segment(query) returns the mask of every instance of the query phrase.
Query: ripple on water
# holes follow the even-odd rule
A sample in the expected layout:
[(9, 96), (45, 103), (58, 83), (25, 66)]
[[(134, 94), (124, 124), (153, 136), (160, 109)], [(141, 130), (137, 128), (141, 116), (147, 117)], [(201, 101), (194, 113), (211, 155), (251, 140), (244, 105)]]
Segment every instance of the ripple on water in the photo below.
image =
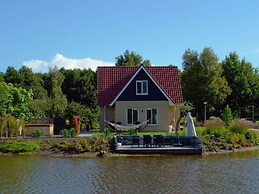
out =
[(114, 157), (85, 159), (79, 158), (60, 158), (17, 156), (7, 157), (0, 157), (0, 174), (1, 176), (0, 193), (259, 193), (259, 152), (248, 154), (216, 155), (203, 157), (199, 156), (171, 156), (149, 157)]

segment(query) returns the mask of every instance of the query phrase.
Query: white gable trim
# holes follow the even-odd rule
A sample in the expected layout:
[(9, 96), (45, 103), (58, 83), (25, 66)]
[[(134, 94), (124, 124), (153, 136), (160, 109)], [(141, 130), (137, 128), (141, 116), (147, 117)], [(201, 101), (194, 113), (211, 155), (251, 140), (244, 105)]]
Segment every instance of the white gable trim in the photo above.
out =
[(133, 80), (140, 71), (142, 68), (145, 72), (153, 82), (159, 89), (167, 99), (168, 100), (170, 105), (174, 105), (175, 104), (165, 92), (158, 84), (153, 78), (143, 65), (141, 65), (134, 75), (132, 77), (125, 86), (115, 98), (112, 102), (112, 103), (108, 105), (113, 106), (114, 104), (117, 100), (127, 87)]

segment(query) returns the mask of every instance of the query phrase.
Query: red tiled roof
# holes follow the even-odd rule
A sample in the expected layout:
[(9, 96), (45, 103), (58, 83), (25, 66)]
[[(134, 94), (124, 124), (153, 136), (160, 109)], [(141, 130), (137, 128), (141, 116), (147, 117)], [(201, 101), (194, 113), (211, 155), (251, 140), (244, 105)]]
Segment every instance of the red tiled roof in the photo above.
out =
[[(100, 105), (106, 105), (110, 104), (114, 100), (136, 72), (141, 66), (137, 67), (120, 67), (115, 66), (111, 67), (97, 67), (97, 103)], [(176, 104), (183, 102), (182, 92), (179, 79), (178, 72), (178, 68), (174, 66), (151, 66), (149, 67), (144, 67), (147, 71), (171, 100)]]

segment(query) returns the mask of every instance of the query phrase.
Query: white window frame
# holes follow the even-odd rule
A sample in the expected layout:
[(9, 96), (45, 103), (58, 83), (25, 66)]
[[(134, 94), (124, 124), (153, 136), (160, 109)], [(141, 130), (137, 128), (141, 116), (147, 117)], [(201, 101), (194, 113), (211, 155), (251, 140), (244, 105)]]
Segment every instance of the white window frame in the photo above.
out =
[[(158, 109), (156, 108), (147, 108), (146, 111), (146, 120), (150, 119), (148, 117), (148, 111), (151, 110), (151, 120), (148, 124), (148, 125), (153, 126), (158, 126), (158, 119), (159, 121), (158, 116)], [(152, 115), (154, 115), (153, 112), (153, 110), (156, 110), (156, 114), (157, 120), (156, 118), (156, 123), (152, 123)]]
[[(137, 80), (136, 83), (136, 95), (148, 95), (148, 80)], [(141, 85), (141, 91), (142, 92), (138, 93), (138, 83), (142, 84)], [(146, 84), (146, 92), (144, 92), (144, 87), (143, 86), (145, 82)]]
[[(133, 125), (135, 121), (133, 119), (134, 118), (133, 113), (135, 109), (137, 112), (137, 121), (139, 121), (139, 110), (136, 108), (127, 108), (126, 111), (126, 124), (129, 125)], [(128, 123), (128, 110), (131, 109), (132, 111), (132, 118), (130, 119), (132, 119), (132, 123)]]

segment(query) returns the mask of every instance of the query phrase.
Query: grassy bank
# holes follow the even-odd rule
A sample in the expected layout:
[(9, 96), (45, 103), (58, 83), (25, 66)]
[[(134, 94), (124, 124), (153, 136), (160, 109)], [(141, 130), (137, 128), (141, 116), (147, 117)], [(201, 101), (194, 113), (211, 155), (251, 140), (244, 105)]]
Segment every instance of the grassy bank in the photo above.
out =
[(23, 154), (44, 154), (48, 155), (54, 154), (58, 154), (62, 155), (67, 154), (71, 155), (76, 154), (87, 154), (87, 153), (91, 154), (95, 153), (96, 154), (100, 152), (100, 151), (104, 151), (109, 152), (110, 150), (110, 138), (98, 137), (94, 137), (80, 138), (74, 137), (76, 138), (38, 138), (16, 139), (0, 140), (0, 153)]
[[(39, 153), (37, 154), (56, 155), (97, 155), (100, 151), (104, 151), (111, 154), (112, 136), (116, 134), (109, 131), (105, 131), (104, 133), (95, 133), (93, 137), (88, 137), (52, 138), (33, 138), (0, 140), (0, 153), (23, 154), (32, 154)], [(203, 148), (203, 153), (211, 153), (231, 151), (239, 149), (250, 148), (250, 147), (259, 146), (259, 133), (255, 131), (249, 130), (248, 127), (235, 125), (230, 127), (219, 126), (215, 125), (208, 125), (205, 127), (196, 127), (197, 134), (200, 138), (202, 142)], [(176, 135), (175, 133), (157, 132), (139, 132), (138, 135)], [(179, 135), (186, 135), (187, 131), (185, 128), (184, 130), (179, 132)], [(125, 135), (129, 135), (129, 133), (122, 133)]]

